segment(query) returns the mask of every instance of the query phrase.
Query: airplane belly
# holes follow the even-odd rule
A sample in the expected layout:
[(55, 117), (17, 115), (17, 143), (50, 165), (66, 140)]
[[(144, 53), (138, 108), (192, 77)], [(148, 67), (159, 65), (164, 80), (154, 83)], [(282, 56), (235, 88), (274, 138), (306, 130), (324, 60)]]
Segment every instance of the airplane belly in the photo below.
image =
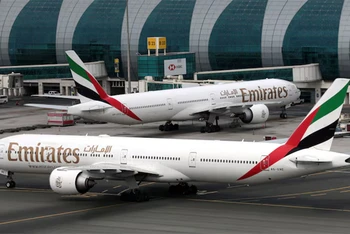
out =
[(48, 165), (41, 163), (21, 162), (12, 162), (8, 163), (0, 169), (8, 170), (6, 171), (11, 171), (21, 173), (29, 173), (48, 174), (56, 168), (59, 166)]

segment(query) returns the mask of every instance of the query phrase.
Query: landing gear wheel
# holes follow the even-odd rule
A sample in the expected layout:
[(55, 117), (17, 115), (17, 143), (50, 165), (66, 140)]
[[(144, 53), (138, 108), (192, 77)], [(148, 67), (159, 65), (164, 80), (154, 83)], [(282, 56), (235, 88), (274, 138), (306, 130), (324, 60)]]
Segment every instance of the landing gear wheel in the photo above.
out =
[(217, 132), (221, 131), (221, 127), (218, 125), (207, 125), (209, 126), (202, 127), (200, 130), (201, 133), (205, 133), (205, 132), (209, 133), (213, 132)]
[(198, 190), (196, 186), (195, 185), (191, 185), (189, 189), (190, 190), (190, 194), (197, 194)]
[(183, 183), (183, 182), (176, 185), (171, 185), (169, 188), (169, 193), (172, 195), (185, 195), (196, 194), (198, 190), (196, 186), (194, 185), (189, 186), (187, 183)]
[(170, 125), (164, 125), (164, 131), (170, 131), (171, 127)]
[(140, 202), (149, 201), (149, 195), (147, 193), (140, 191), (142, 190), (136, 189), (132, 191), (127, 191), (121, 194), (120, 200), (121, 199), (123, 201)]
[(212, 130), (212, 126), (208, 126), (210, 127), (207, 127), (207, 132), (210, 133), (211, 133), (213, 129)]
[(13, 181), (7, 181), (6, 183), (6, 187), (9, 188), (14, 188), (16, 185), (17, 184)]
[(287, 114), (285, 113), (281, 113), (280, 116), (281, 119), (286, 119), (287, 118)]
[(177, 130), (179, 129), (179, 125), (177, 124), (173, 124), (170, 122), (166, 122), (165, 125), (160, 125), (159, 128), (160, 131), (170, 131)]

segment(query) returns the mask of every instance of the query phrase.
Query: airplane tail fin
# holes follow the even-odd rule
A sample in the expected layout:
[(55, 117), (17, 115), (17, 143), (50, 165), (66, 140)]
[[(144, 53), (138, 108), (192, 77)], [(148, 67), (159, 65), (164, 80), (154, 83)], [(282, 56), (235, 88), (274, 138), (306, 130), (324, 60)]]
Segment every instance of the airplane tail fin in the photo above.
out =
[(110, 96), (108, 95), (101, 86), (94, 76), (88, 70), (82, 61), (76, 53), (72, 50), (66, 52), (67, 58), (70, 68), (80, 99), (82, 103), (93, 100), (98, 101), (103, 101)]
[(293, 146), (294, 150), (298, 150), (313, 147), (322, 150), (330, 150), (334, 136), (336, 127), (338, 123), (350, 80), (348, 79), (338, 78), (332, 84), (300, 124), (290, 137), (285, 144)]

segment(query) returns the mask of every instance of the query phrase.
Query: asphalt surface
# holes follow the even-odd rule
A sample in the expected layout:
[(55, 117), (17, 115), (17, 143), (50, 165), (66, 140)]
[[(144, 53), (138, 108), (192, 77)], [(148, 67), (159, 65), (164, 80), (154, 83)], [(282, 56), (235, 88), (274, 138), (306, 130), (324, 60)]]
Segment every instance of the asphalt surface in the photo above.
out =
[[(101, 181), (87, 194), (76, 196), (63, 196), (52, 192), (49, 187), (48, 175), (15, 174), (17, 186), (14, 190), (0, 186), (0, 233), (349, 233), (350, 203), (350, 170), (344, 169), (324, 172), (305, 177), (251, 186), (227, 184), (195, 183), (199, 190), (198, 195), (184, 196), (171, 196), (168, 192), (168, 184), (143, 183), (141, 188), (151, 194), (151, 201), (141, 203), (121, 202), (118, 194), (127, 188), (120, 181)], [(160, 123), (137, 126), (122, 126), (114, 124), (103, 124), (89, 125), (79, 124), (71, 127), (43, 129), (14, 133), (3, 133), (0, 137), (25, 133), (37, 133), (91, 135), (103, 134), (148, 137), (161, 137), (203, 139), (238, 140), (261, 141), (264, 135), (275, 135), (279, 138), (288, 137), (312, 106), (296, 106), (289, 111), (289, 117), (286, 121), (278, 119), (278, 111), (272, 112), (272, 116), (266, 125), (243, 125), (237, 128), (229, 128), (227, 121), (221, 120), (224, 130), (218, 133), (202, 134), (197, 131), (204, 123), (192, 122), (180, 123), (180, 130), (176, 132), (159, 132), (157, 127)], [(14, 106), (0, 106), (0, 129), (46, 123), (46, 111)], [(348, 138), (334, 139), (332, 150), (340, 152), (350, 152)], [(6, 178), (0, 176), (0, 185), (5, 184)], [(349, 107), (345, 107), (343, 112), (348, 112)]]
[(79, 196), (62, 196), (51, 192), (48, 185), (47, 176), (23, 175), (17, 175), (16, 179), (18, 184), (16, 189), (0, 188), (0, 204), (2, 208), (0, 214), (0, 233), (133, 233), (349, 233), (350, 203), (349, 199), (350, 187), (348, 180), (348, 171), (333, 171), (302, 178), (294, 179), (281, 182), (254, 186), (239, 186), (223, 184), (212, 184), (198, 183), (199, 193), (195, 196), (172, 196), (167, 193), (168, 186), (164, 184), (145, 183), (142, 188), (152, 194), (150, 201), (142, 203), (124, 202), (120, 201), (117, 194), (125, 189), (125, 186), (117, 182), (104, 182), (99, 184), (87, 194)]

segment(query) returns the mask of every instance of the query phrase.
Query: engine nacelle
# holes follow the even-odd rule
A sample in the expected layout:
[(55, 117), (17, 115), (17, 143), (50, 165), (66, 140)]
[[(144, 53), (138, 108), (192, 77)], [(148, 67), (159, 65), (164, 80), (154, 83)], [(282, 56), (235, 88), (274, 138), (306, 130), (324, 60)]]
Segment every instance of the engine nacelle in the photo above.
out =
[(254, 105), (250, 108), (245, 109), (240, 117), (240, 118), (242, 122), (247, 124), (250, 123), (262, 123), (266, 122), (269, 116), (269, 111), (266, 105), (262, 104), (257, 104), (255, 105)]
[(50, 175), (49, 182), (50, 180), (50, 186), (53, 191), (57, 193), (67, 195), (71, 195), (82, 194), (87, 192), (96, 184), (94, 180), (91, 179), (87, 176), (80, 170), (65, 170), (62, 168), (55, 168)]

